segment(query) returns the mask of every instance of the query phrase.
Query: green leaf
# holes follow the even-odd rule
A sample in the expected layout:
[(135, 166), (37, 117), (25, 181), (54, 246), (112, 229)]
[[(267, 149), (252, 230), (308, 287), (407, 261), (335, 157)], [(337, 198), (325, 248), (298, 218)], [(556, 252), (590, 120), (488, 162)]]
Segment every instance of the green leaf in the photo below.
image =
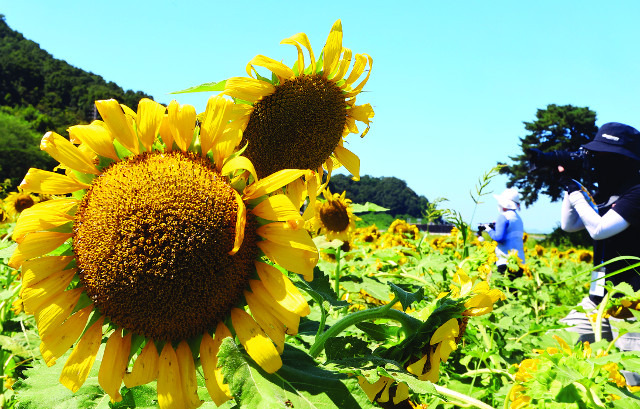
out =
[(326, 275), (316, 266), (314, 269), (314, 276), (312, 281), (308, 282), (301, 280), (295, 282), (295, 285), (310, 294), (314, 298), (320, 298), (327, 302), (333, 307), (343, 307), (348, 305), (348, 302), (338, 300), (335, 292), (332, 287), (328, 276)]
[(355, 203), (351, 204), (351, 209), (353, 213), (378, 212), (384, 212), (389, 210), (391, 209), (386, 208), (370, 202), (366, 202), (364, 205)]
[(424, 299), (424, 290), (421, 286), (415, 293), (411, 293), (407, 292), (393, 283), (388, 281), (388, 283), (391, 289), (394, 294), (398, 299), (402, 306), (403, 311), (407, 309), (412, 303), (420, 301)]
[(104, 409), (109, 408), (109, 397), (100, 387), (97, 379), (99, 368), (98, 363), (94, 364), (84, 385), (74, 394), (59, 382), (60, 374), (66, 360), (66, 356), (58, 360), (55, 366), (48, 367), (40, 361), (35, 362), (33, 368), (24, 372), (26, 378), (18, 381), (14, 386), (21, 409), (82, 409), (86, 408), (95, 409)]
[(328, 339), (325, 344), (325, 351), (327, 360), (329, 361), (352, 358), (359, 356), (369, 355), (371, 351), (368, 347), (368, 343), (354, 336), (348, 336), (344, 337), (336, 337)]
[(199, 92), (219, 92), (224, 90), (226, 84), (226, 80), (221, 81), (205, 83), (195, 86), (179, 91), (171, 92), (170, 94), (192, 93)]
[(0, 259), (10, 258), (13, 254), (15, 249), (17, 248), (18, 244), (14, 242), (7, 246), (9, 247), (5, 247), (1, 249), (0, 250)]
[(155, 382), (148, 384), (139, 386), (129, 389), (125, 387), (120, 391), (123, 397), (122, 401), (111, 404), (111, 408), (123, 409), (127, 408), (146, 409), (157, 409), (157, 387)]
[(359, 329), (367, 334), (371, 338), (376, 341), (384, 341), (389, 338), (397, 335), (397, 327), (390, 327), (386, 325), (380, 325), (364, 321), (356, 324), (355, 326)]
[(282, 368), (274, 374), (267, 374), (252, 360), (247, 357), (231, 339), (225, 339), (221, 344), (218, 356), (222, 371), (239, 408), (264, 409), (293, 407), (297, 409), (366, 408), (373, 407), (359, 387), (355, 377), (350, 378), (346, 375), (332, 373), (317, 366), (314, 360), (305, 353), (285, 344)]

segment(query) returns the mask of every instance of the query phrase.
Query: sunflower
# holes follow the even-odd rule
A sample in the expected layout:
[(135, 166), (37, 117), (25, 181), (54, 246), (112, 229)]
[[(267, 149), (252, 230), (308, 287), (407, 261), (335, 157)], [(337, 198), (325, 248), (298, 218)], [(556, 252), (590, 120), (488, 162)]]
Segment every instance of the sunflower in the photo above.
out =
[(41, 147), (65, 168), (65, 174), (30, 169), (21, 186), (23, 191), (68, 196), (37, 204), (22, 213), (12, 235), (18, 246), (9, 263), (15, 268), (21, 267), (23, 278), (21, 294), (25, 312), (34, 314), (41, 338), (40, 350), (49, 367), (72, 347), (59, 381), (74, 392), (83, 385), (100, 349), (103, 337), (107, 337), (98, 380), (113, 402), (121, 400), (120, 384), (131, 387), (157, 380), (160, 408), (193, 408), (202, 404), (196, 393), (195, 357), (199, 355), (209, 394), (218, 405), (232, 397), (217, 365), (217, 351), (224, 337), (236, 337), (252, 359), (270, 374), (281, 368), (285, 334), (296, 334), (300, 317), (309, 313), (307, 302), (277, 264), (310, 280), (319, 255), (306, 230), (294, 228), (301, 222), (299, 212), (283, 194), (268, 195), (309, 171), (287, 169), (259, 180), (248, 158), (232, 154), (241, 138), (241, 116), (232, 102), (220, 96), (210, 98), (201, 122), (197, 122), (195, 108), (172, 101), (167, 108), (146, 98), (140, 101), (136, 112), (112, 99), (95, 102), (103, 121), (70, 127), (71, 142), (52, 131), (44, 135)]
[(9, 217), (16, 217), (22, 212), (27, 209), (31, 207), (39, 201), (37, 196), (35, 195), (23, 192), (21, 188), (17, 190), (19, 191), (10, 193), (3, 201), (4, 203), (4, 209)]
[[(355, 180), (359, 180), (359, 157), (344, 147), (344, 137), (351, 133), (359, 133), (356, 120), (368, 125), (362, 136), (366, 134), (374, 113), (370, 104), (356, 105), (356, 98), (367, 82), (372, 68), (372, 58), (365, 54), (356, 54), (351, 72), (347, 76), (352, 58), (352, 51), (342, 46), (342, 25), (339, 19), (333, 25), (319, 60), (316, 60), (307, 35), (300, 33), (283, 40), (282, 44), (294, 45), (298, 52), (297, 62), (290, 68), (282, 63), (262, 55), (255, 56), (248, 64), (246, 71), (251, 78), (235, 77), (226, 80), (224, 93), (250, 104), (250, 117), (244, 133), (242, 146), (248, 142), (245, 154), (254, 164), (258, 176), (262, 177), (283, 169), (306, 169), (317, 170), (318, 178), (323, 176), (323, 166), (328, 171), (327, 182), (335, 165), (344, 165), (351, 173)], [(256, 67), (263, 67), (272, 72), (272, 81), (258, 74)], [(310, 65), (306, 66), (302, 46), (309, 52)], [(356, 83), (366, 70), (366, 77), (356, 85)]]
[(324, 188), (323, 194), (326, 201), (322, 202), (316, 202), (316, 209), (314, 218), (309, 221), (311, 231), (326, 235), (328, 241), (336, 239), (340, 240), (344, 242), (348, 242), (355, 227), (355, 221), (359, 219), (354, 215), (350, 206), (351, 200), (345, 198), (345, 191), (341, 194), (336, 193), (332, 194), (328, 188)]

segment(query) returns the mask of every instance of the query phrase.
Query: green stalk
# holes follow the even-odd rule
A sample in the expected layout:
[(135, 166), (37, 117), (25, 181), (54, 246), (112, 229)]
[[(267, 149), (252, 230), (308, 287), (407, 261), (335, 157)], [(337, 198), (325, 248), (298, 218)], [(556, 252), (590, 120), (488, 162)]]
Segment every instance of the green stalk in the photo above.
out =
[(365, 321), (380, 319), (391, 319), (397, 321), (405, 328), (410, 331), (416, 329), (421, 322), (415, 318), (408, 315), (403, 312), (390, 308), (399, 301), (396, 297), (392, 302), (384, 306), (373, 308), (352, 313), (344, 317), (337, 322), (326, 331), (317, 337), (315, 342), (311, 347), (308, 354), (315, 358), (321, 353), (327, 340), (336, 336), (349, 327), (358, 323)]
[(459, 405), (467, 407), (471, 406), (483, 409), (496, 409), (491, 406), (480, 401), (467, 395), (457, 392), (436, 384), (433, 384), (437, 392), (443, 395), (453, 399), (460, 402), (464, 403), (464, 405)]
[(602, 318), (604, 314), (604, 310), (609, 299), (610, 294), (611, 293), (607, 292), (604, 297), (599, 306), (595, 324), (594, 323), (595, 341), (596, 343), (602, 339)]
[(335, 252), (336, 262), (337, 263), (336, 268), (334, 274), (334, 290), (336, 294), (337, 299), (340, 300), (340, 293), (339, 284), (341, 272), (341, 248), (337, 247)]

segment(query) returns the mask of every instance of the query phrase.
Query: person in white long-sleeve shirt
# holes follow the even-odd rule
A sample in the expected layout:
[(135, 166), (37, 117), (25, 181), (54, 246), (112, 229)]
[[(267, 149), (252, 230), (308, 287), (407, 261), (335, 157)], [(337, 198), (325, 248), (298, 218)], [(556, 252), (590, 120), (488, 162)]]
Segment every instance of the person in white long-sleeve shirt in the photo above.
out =
[[(576, 182), (561, 175), (561, 180), (565, 186), (566, 191), (563, 201), (561, 215), (561, 229), (570, 232), (586, 229), (594, 241), (594, 265), (599, 265), (620, 256), (631, 256), (640, 257), (640, 132), (629, 125), (613, 122), (604, 124), (598, 131), (594, 140), (582, 146), (590, 155), (588, 159), (598, 190), (594, 196), (595, 207)], [(606, 280), (615, 284), (626, 282), (636, 291), (640, 290), (640, 268), (629, 269), (605, 278), (608, 274), (622, 270), (637, 262), (633, 260), (618, 260), (593, 271), (589, 295), (579, 304), (588, 312), (595, 311), (605, 295), (605, 289), (602, 285)], [(571, 329), (581, 334), (580, 341), (594, 341), (593, 327), (585, 313), (573, 311), (561, 321), (573, 326)], [(617, 340), (616, 345), (621, 350), (640, 350), (640, 333), (627, 333)], [(603, 323), (603, 337), (613, 340), (617, 335), (606, 319)], [(628, 383), (634, 385), (640, 384), (640, 375), (632, 373), (625, 373)]]

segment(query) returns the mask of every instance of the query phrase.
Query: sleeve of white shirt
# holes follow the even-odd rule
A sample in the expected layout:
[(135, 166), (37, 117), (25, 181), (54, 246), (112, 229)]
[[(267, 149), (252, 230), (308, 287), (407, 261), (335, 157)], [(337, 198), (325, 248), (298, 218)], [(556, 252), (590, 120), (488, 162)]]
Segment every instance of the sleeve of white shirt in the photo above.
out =
[(578, 213), (573, 207), (569, 198), (569, 194), (565, 192), (562, 204), (560, 226), (562, 230), (569, 232), (575, 232), (586, 228), (580, 217)]
[(613, 209), (601, 216), (589, 205), (581, 192), (575, 191), (567, 196), (574, 211), (578, 213), (579, 217), (590, 235), (595, 240), (600, 240), (608, 238), (617, 234), (629, 227), (630, 223), (628, 222)]

